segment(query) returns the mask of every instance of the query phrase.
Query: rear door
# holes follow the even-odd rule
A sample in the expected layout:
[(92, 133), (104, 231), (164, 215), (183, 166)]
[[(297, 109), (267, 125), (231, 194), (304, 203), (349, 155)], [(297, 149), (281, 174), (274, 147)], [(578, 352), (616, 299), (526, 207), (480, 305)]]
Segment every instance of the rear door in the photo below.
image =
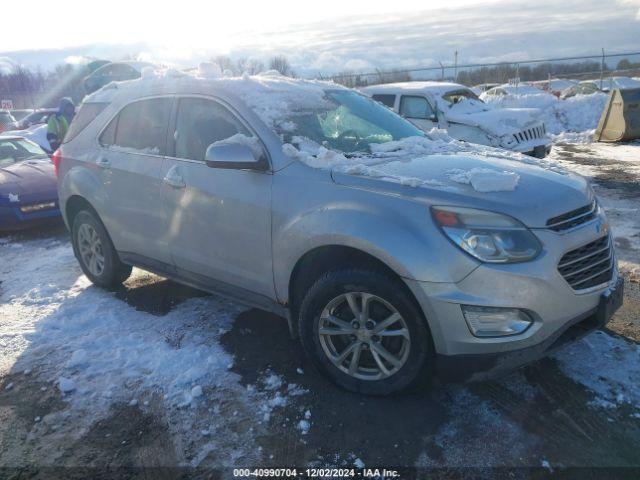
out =
[(197, 275), (200, 281), (212, 280), (214, 288), (224, 291), (227, 286), (273, 298), (274, 294), (271, 254), (271, 191), (272, 177), (271, 173), (237, 169), (210, 168), (204, 161), (206, 149), (210, 144), (238, 135), (255, 136), (246, 124), (227, 106), (213, 98), (192, 96), (177, 99), (170, 135), (170, 156), (164, 162), (163, 174), (165, 181), (163, 187), (164, 201), (169, 228), (171, 253), (178, 269)]
[(117, 250), (168, 264), (172, 263), (167, 242), (166, 219), (161, 200), (161, 176), (163, 159), (166, 153), (167, 133), (173, 101), (172, 97), (156, 97), (136, 101), (125, 106), (110, 122), (98, 138), (101, 146), (96, 162), (107, 197), (105, 204), (105, 222)]

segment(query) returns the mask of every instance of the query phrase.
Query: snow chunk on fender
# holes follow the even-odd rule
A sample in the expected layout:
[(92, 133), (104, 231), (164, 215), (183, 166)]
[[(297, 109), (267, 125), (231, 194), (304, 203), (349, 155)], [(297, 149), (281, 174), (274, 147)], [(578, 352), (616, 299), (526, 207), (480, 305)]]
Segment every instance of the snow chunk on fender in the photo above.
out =
[(484, 168), (474, 168), (470, 170), (465, 170), (455, 169), (448, 172), (447, 174), (452, 181), (464, 184), (470, 184), (476, 191), (484, 193), (489, 192), (510, 191), (514, 191), (519, 181), (519, 175), (514, 172), (506, 171), (501, 171)]
[(75, 384), (72, 379), (66, 378), (61, 376), (58, 380), (58, 383), (60, 391), (64, 394), (72, 392), (75, 388)]

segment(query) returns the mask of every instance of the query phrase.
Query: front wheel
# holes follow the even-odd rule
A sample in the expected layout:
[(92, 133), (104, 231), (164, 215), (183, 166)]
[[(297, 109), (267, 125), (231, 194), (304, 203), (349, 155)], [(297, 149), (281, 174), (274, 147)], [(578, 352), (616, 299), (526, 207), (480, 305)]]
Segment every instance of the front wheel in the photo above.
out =
[(75, 255), (78, 260), (82, 270), (92, 283), (105, 288), (112, 288), (124, 282), (131, 275), (132, 267), (124, 264), (120, 261), (107, 232), (101, 222), (92, 211), (83, 210), (74, 217), (72, 228), (72, 242)]
[(319, 369), (337, 384), (349, 390), (374, 395), (388, 395), (428, 381), (433, 363), (433, 349), (429, 331), (423, 316), (406, 291), (398, 281), (376, 271), (354, 269), (326, 273), (307, 292), (300, 309), (299, 330), (303, 347)]

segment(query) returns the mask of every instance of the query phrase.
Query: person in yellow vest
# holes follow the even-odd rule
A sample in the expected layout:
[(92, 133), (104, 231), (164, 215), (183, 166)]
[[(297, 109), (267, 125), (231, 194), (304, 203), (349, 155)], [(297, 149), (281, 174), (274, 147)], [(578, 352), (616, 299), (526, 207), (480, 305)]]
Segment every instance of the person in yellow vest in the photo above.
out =
[(62, 142), (68, 130), (69, 125), (75, 114), (75, 106), (72, 100), (65, 97), (60, 100), (58, 111), (49, 117), (47, 125), (47, 139), (49, 142), (52, 151), (57, 150)]

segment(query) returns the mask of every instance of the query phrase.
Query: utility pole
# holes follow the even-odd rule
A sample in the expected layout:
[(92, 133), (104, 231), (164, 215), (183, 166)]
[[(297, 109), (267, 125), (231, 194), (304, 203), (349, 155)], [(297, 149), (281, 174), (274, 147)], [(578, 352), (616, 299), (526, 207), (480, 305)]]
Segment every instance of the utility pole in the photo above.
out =
[(600, 84), (600, 88), (602, 91), (603, 85), (603, 80), (605, 65), (605, 52), (603, 47), (602, 50), (602, 56), (601, 67)]
[(457, 69), (458, 57), (458, 53), (457, 49), (454, 53), (454, 77), (456, 83), (457, 81)]
[(444, 81), (444, 66), (441, 61), (437, 62), (440, 64), (441, 70), (441, 80)]

